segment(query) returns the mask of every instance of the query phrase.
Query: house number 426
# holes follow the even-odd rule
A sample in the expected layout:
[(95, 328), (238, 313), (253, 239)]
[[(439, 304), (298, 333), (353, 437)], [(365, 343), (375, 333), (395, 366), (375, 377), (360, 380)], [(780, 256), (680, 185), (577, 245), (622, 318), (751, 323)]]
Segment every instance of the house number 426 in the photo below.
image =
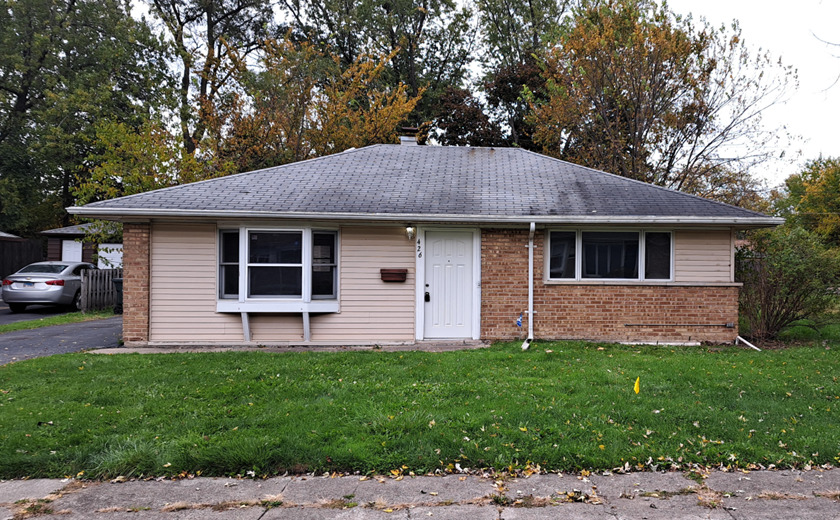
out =
[(417, 242), (417, 254), (418, 258), (422, 258), (422, 244), (420, 239), (418, 237)]

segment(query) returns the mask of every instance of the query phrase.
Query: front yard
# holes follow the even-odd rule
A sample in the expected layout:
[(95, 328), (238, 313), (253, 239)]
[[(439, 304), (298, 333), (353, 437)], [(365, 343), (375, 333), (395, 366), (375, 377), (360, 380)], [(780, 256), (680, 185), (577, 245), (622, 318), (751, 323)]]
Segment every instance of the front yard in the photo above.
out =
[[(608, 469), (623, 466), (687, 467), (688, 463), (748, 467), (752, 464), (781, 467), (832, 464), (840, 462), (840, 386), (840, 342), (759, 353), (739, 348), (659, 347), (537, 342), (527, 353), (511, 342), (480, 350), (441, 353), (365, 351), (361, 352), (272, 354), (264, 352), (234, 352), (210, 354), (121, 355), (69, 354), (0, 366), (0, 478), (71, 476), (103, 477), (199, 473), (203, 475), (274, 475), (289, 471), (430, 472), (437, 469), (540, 466), (550, 470)], [(638, 395), (633, 388), (637, 376), (641, 381)]]

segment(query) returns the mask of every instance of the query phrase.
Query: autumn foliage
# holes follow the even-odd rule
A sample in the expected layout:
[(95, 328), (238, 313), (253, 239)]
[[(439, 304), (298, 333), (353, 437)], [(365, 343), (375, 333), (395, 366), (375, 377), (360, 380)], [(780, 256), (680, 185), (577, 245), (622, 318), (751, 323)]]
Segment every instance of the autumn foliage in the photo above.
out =
[(381, 76), (394, 53), (374, 58), (363, 56), (342, 71), (337, 57), (320, 51), (307, 42), (298, 43), (289, 40), (264, 42), (263, 56), (256, 72), (245, 65), (245, 59), (232, 50), (228, 51), (231, 85), (217, 103), (206, 103), (202, 112), (208, 131), (192, 154), (182, 146), (180, 136), (160, 122), (150, 121), (137, 130), (118, 122), (104, 121), (97, 126), (98, 153), (89, 158), (97, 165), (89, 177), (81, 180), (75, 196), (83, 203), (110, 198), (256, 169), (284, 164), (378, 143), (397, 143), (400, 125), (414, 108), (423, 92), (411, 98), (404, 83), (392, 88), (381, 82)]
[(788, 219), (815, 233), (833, 246), (840, 246), (840, 158), (821, 158), (807, 163), (801, 173), (789, 177), (785, 184), (786, 196), (781, 202), (781, 210)]
[[(707, 178), (728, 171), (736, 176), (769, 156), (766, 146), (771, 136), (760, 130), (760, 107), (775, 101), (792, 71), (782, 68), (779, 83), (768, 82), (762, 70), (770, 66), (768, 55), (750, 56), (741, 40), (737, 25), (730, 30), (714, 29), (703, 23), (696, 27), (692, 20), (675, 15), (666, 6), (643, 0), (612, 0), (604, 2), (585, 2), (569, 21), (559, 43), (546, 54), (543, 73), (547, 83), (544, 101), (534, 96), (531, 120), (534, 126), (534, 140), (549, 154), (584, 165), (642, 181), (702, 194), (710, 189), (705, 184)], [(762, 150), (735, 160), (724, 151), (736, 142)]]
[(211, 126), (217, 159), (232, 164), (240, 171), (288, 163), (378, 143), (397, 143), (399, 126), (416, 105), (422, 94), (412, 97), (407, 94), (407, 86), (401, 83), (391, 88), (381, 81), (383, 72), (396, 53), (376, 57), (362, 56), (343, 71), (338, 57), (318, 50), (309, 42), (294, 42), (288, 39), (284, 41), (269, 40), (264, 43), (262, 59), (256, 73), (234, 54), (231, 63), (237, 83), (236, 87), (214, 111)]

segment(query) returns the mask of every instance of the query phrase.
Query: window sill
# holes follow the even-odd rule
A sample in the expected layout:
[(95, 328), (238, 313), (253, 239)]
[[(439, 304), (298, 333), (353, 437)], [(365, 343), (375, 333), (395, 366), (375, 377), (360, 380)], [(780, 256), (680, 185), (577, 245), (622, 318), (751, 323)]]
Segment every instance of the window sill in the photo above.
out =
[(678, 281), (636, 280), (543, 280), (543, 285), (560, 285), (583, 286), (662, 286), (685, 287), (740, 287), (744, 284), (737, 282), (705, 282), (701, 281), (693, 282)]
[(218, 300), (216, 312), (223, 313), (336, 313), (340, 311), (340, 306), (338, 300), (320, 300), (308, 302), (296, 301), (267, 300), (261, 301), (248, 301), (242, 302), (234, 300)]

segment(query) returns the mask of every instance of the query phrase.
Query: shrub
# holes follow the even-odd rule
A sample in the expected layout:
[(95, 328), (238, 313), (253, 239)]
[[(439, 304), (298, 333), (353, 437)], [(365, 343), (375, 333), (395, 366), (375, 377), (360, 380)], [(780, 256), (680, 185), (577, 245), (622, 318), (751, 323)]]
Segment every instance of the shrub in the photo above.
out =
[(825, 326), (820, 329), (820, 332), (822, 339), (836, 341), (840, 340), (840, 324), (831, 324)]
[(807, 326), (798, 325), (786, 328), (778, 334), (778, 339), (785, 341), (812, 341), (820, 339), (820, 332), (813, 328)]
[(752, 338), (760, 340), (775, 338), (786, 327), (799, 320), (812, 319), (832, 305), (837, 299), (836, 289), (840, 284), (840, 256), (837, 251), (829, 248), (816, 237), (803, 229), (783, 226), (773, 230), (763, 230), (752, 232), (746, 245), (738, 249), (736, 255), (736, 279), (744, 284), (740, 294), (740, 311)]

